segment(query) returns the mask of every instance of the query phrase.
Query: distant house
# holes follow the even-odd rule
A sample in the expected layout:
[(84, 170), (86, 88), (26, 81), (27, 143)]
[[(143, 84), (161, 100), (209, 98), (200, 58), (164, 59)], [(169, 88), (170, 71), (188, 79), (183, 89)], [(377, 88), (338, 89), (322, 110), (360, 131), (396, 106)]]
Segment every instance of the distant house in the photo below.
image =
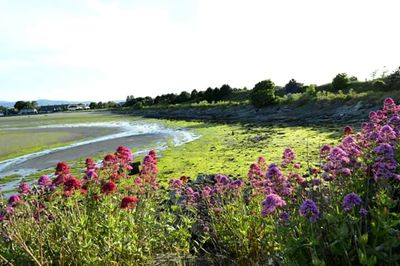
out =
[(40, 112), (38, 113), (46, 113), (59, 112), (67, 109), (67, 105), (48, 105), (46, 106), (41, 106), (38, 111)]
[(34, 114), (38, 114), (38, 113), (37, 109), (33, 108), (23, 108), (25, 109), (21, 109), (18, 114), (23, 115)]
[(2, 113), (0, 110), (0, 116), (4, 116), (5, 115), (3, 111)]
[(78, 104), (69, 104), (67, 108), (67, 110), (71, 111), (82, 110), (86, 110), (91, 108), (88, 105), (81, 103)]

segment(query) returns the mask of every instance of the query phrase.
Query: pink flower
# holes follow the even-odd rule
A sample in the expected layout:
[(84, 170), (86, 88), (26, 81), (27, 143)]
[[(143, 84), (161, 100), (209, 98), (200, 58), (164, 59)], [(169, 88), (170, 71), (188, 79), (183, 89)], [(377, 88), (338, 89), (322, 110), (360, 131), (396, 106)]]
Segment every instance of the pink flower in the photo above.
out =
[(12, 207), (17, 205), (21, 200), (19, 196), (17, 195), (14, 195), (10, 196), (10, 197), (8, 201), (8, 205)]
[(24, 182), (25, 183), (21, 183), (19, 186), (19, 192), (20, 194), (24, 194), (25, 195), (30, 193), (30, 186), (29, 184)]

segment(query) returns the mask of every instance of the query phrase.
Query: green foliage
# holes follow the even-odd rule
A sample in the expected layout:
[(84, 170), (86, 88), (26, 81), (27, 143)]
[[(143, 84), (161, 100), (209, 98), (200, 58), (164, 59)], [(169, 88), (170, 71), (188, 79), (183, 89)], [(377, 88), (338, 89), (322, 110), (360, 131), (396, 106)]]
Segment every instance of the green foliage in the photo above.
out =
[(14, 104), (14, 108), (18, 110), (19, 111), (23, 109), (29, 109), (38, 108), (38, 105), (36, 101), (18, 101)]
[(251, 104), (258, 108), (266, 106), (275, 103), (276, 99), (275, 92), (275, 84), (270, 80), (265, 80), (256, 84), (252, 91), (250, 95), (250, 100)]
[(284, 89), (285, 94), (301, 93), (304, 92), (304, 85), (302, 83), (298, 83), (295, 79), (291, 79), (284, 87), (283, 89)]
[(345, 73), (340, 73), (336, 75), (333, 80), (332, 83), (333, 88), (338, 91), (339, 90), (343, 90), (349, 87), (351, 81), (347, 74)]
[(378, 79), (379, 80), (374, 80), (373, 82), (373, 86), (378, 90), (385, 90), (387, 87), (388, 89), (388, 87), (385, 82), (384, 80)]

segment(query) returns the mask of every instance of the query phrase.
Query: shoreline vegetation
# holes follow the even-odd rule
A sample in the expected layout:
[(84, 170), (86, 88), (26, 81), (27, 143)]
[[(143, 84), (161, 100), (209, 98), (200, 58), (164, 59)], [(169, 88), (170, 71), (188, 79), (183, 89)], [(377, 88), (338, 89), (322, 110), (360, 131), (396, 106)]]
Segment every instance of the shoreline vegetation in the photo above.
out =
[[(242, 265), (281, 264), (322, 265), (344, 264), (379, 265), (396, 265), (400, 261), (398, 240), (400, 229), (398, 154), (397, 148), (400, 136), (400, 107), (390, 98), (386, 98), (382, 110), (370, 113), (369, 120), (356, 129), (346, 126), (341, 137), (331, 127), (312, 128), (277, 125), (273, 127), (236, 125), (236, 130), (232, 130), (233, 125), (212, 124), (199, 122), (165, 121), (166, 124), (187, 125), (209, 132), (219, 127), (221, 135), (213, 134), (203, 139), (219, 145), (201, 147), (201, 142), (194, 142), (181, 146), (178, 151), (166, 151), (161, 158), (153, 150), (144, 157), (138, 172), (131, 173), (132, 152), (124, 147), (119, 147), (116, 152), (105, 156), (101, 165), (97, 166), (92, 159), (85, 160), (85, 171), (80, 174), (72, 174), (71, 169), (66, 163), (59, 163), (56, 168), (56, 177), (41, 176), (34, 184), (21, 183), (17, 194), (3, 200), (1, 214), (0, 258), (7, 263), (20, 264), (101, 264), (134, 265), (144, 263), (154, 264), (167, 263), (173, 264), (232, 263)], [(230, 162), (234, 165), (247, 164), (247, 172), (226, 176), (224, 169), (231, 169)], [(200, 165), (191, 165), (190, 156), (197, 157), (197, 162), (207, 161), (205, 174), (199, 174)], [(204, 159), (205, 147), (210, 149), (216, 157)], [(297, 140), (300, 151), (285, 141)], [(314, 140), (311, 145), (305, 135), (311, 131), (317, 132), (309, 139)], [(179, 155), (179, 151), (187, 157), (170, 158), (169, 154)], [(185, 169), (192, 169), (195, 173), (186, 176)], [(165, 179), (168, 174), (174, 174), (174, 178)], [(172, 172), (162, 170), (169, 167), (173, 168)]]
[[(192, 142), (160, 151), (151, 150), (147, 155), (133, 158), (130, 148), (121, 146), (103, 157), (84, 158), (80, 161), (58, 162), (55, 171), (41, 172), (22, 181), (11, 196), (0, 200), (0, 259), (7, 264), (92, 264), (134, 265), (146, 263), (152, 265), (164, 264), (179, 265), (227, 264), (246, 265), (398, 265), (400, 261), (400, 175), (399, 171), (400, 107), (394, 101), (400, 99), (400, 68), (390, 75), (364, 82), (360, 82), (344, 73), (338, 74), (331, 83), (322, 86), (304, 85), (294, 80), (280, 88), (269, 80), (258, 82), (252, 90), (231, 88), (227, 85), (204, 91), (139, 98), (128, 96), (123, 106), (111, 106), (112, 116), (158, 122), (167, 127), (192, 130), (202, 137)], [(111, 117), (99, 114), (97, 118), (112, 121)], [(52, 123), (50, 114), (46, 123)], [(6, 180), (18, 180), (17, 176)]]

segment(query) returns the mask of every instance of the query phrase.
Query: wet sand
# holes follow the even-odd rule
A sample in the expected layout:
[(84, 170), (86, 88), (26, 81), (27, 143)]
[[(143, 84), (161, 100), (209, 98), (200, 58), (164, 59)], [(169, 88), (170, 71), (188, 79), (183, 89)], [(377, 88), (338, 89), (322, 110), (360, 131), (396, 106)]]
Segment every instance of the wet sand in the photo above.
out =
[(63, 161), (70, 161), (93, 156), (100, 154), (105, 154), (109, 152), (115, 151), (118, 146), (123, 145), (133, 149), (133, 153), (137, 149), (144, 146), (149, 147), (161, 141), (164, 142), (168, 137), (168, 135), (159, 133), (161, 134), (147, 134), (124, 137), (95, 142), (52, 152), (22, 161), (11, 164), (0, 171), (0, 177), (15, 174), (23, 174), (30, 171), (38, 171), (50, 168), (55, 167), (58, 162)]
[(98, 138), (99, 137), (117, 133), (124, 131), (120, 128), (102, 127), (67, 127), (65, 128), (31, 128), (11, 129), (3, 130), (0, 139), (0, 157), (8, 156), (17, 153), (22, 150), (32, 148), (39, 146), (43, 147), (58, 144), (69, 143)]

